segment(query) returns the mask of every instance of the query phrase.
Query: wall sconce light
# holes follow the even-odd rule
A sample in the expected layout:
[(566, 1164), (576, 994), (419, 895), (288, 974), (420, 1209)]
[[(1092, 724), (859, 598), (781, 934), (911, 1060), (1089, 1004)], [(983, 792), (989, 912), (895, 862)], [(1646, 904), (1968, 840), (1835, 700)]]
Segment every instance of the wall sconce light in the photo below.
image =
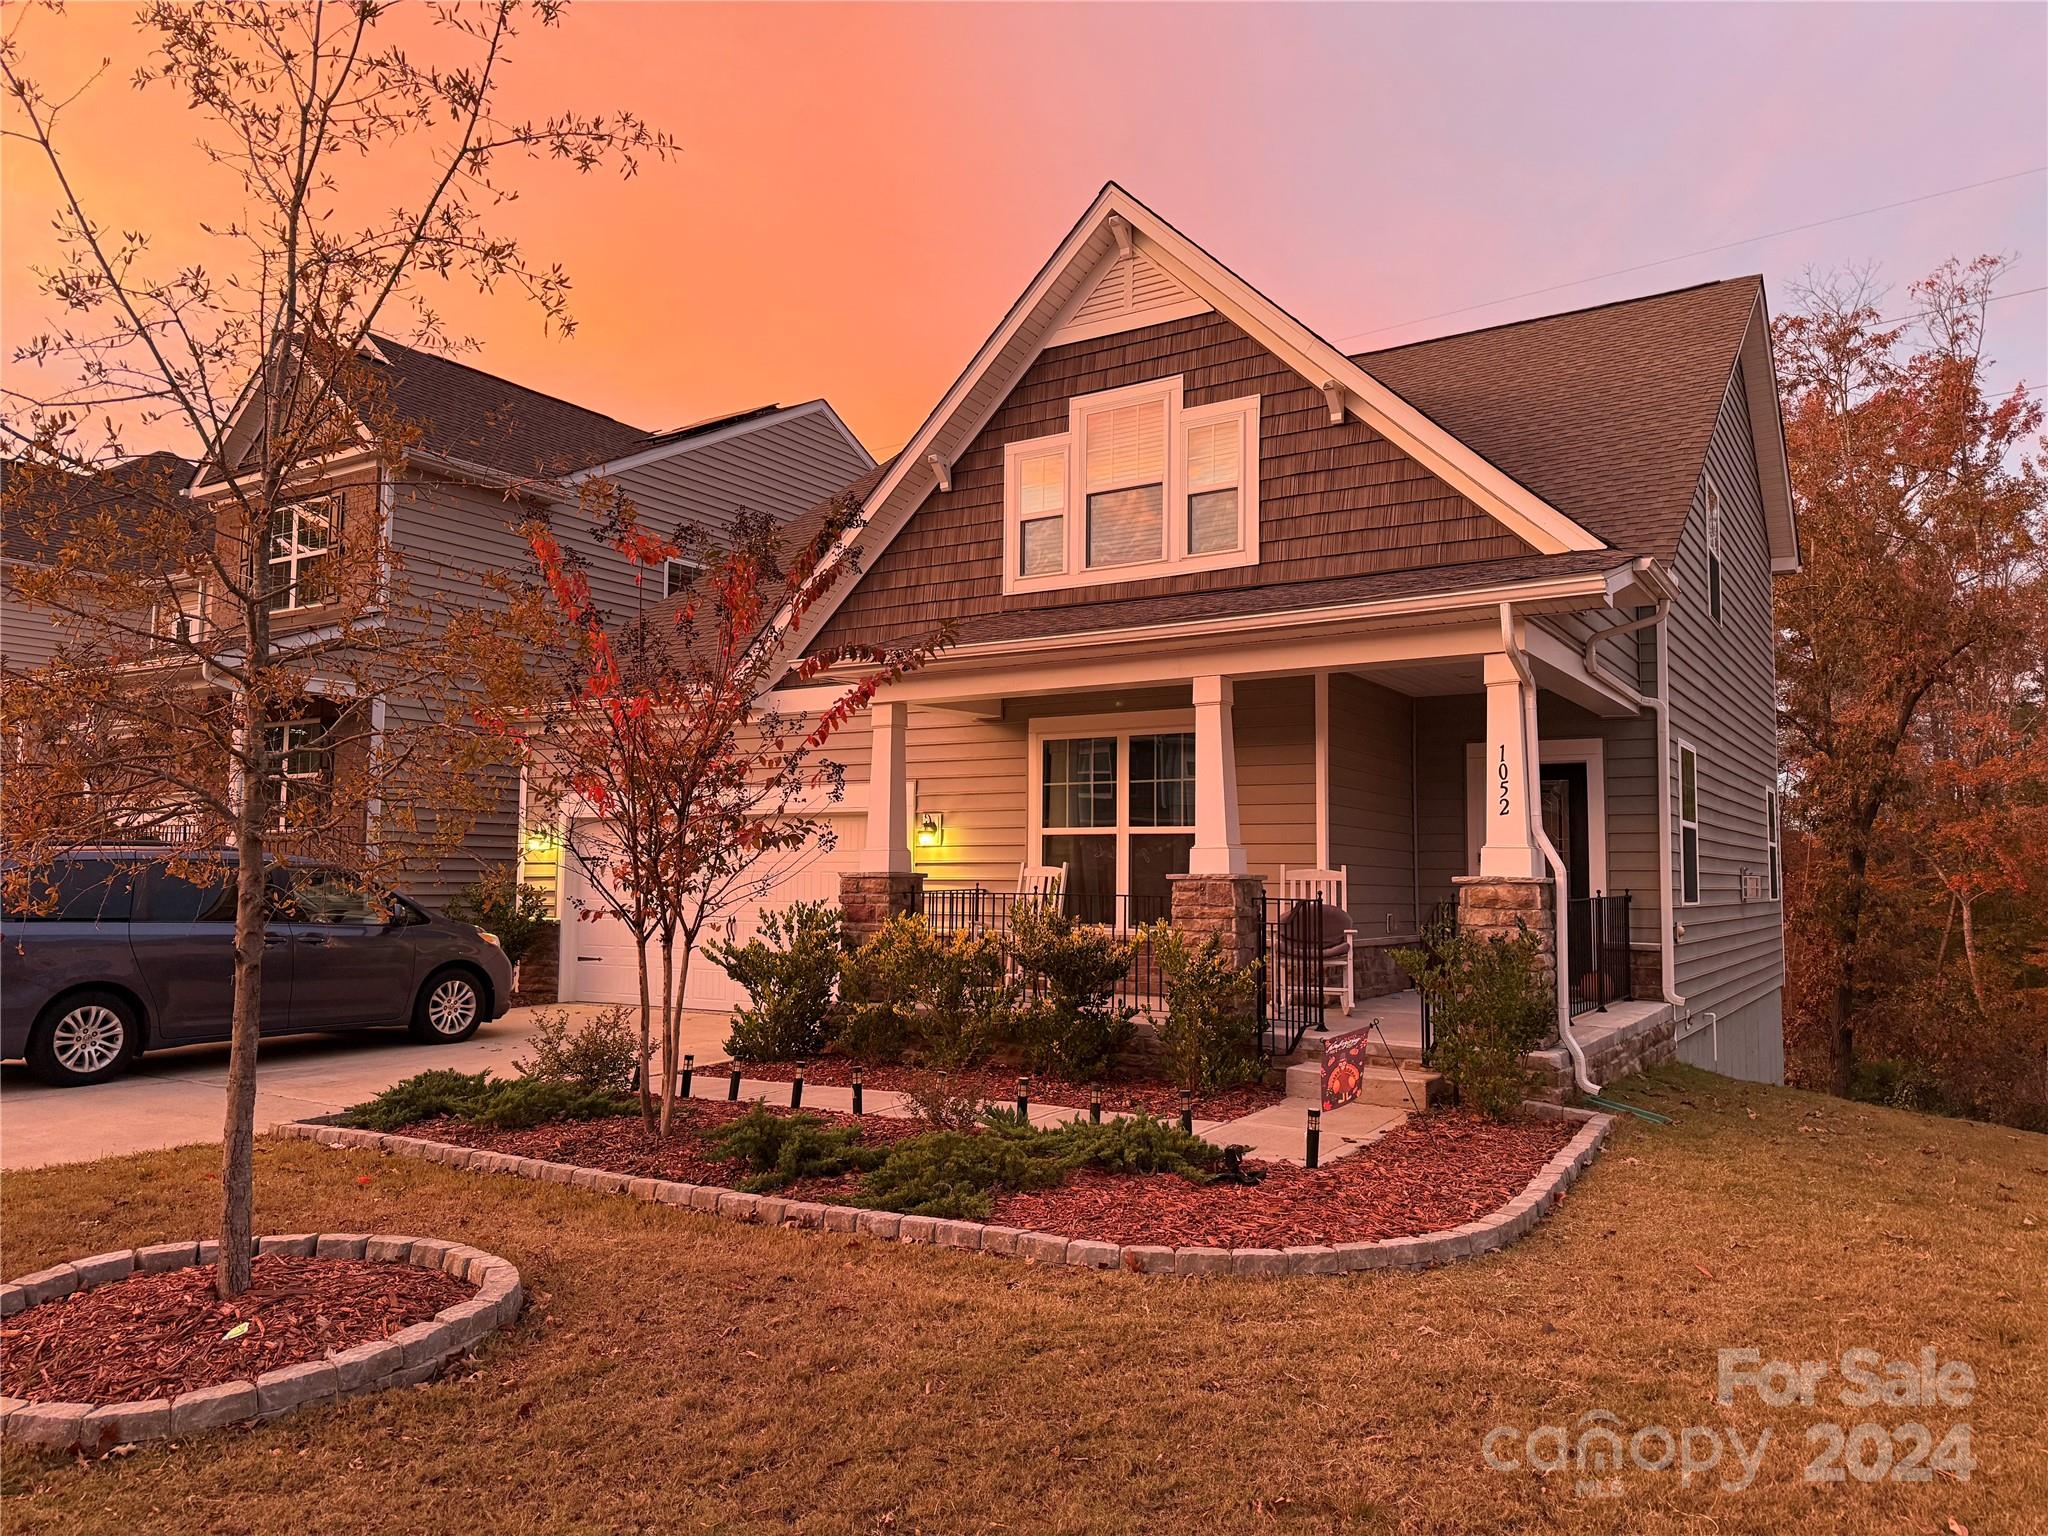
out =
[(919, 812), (915, 833), (915, 843), (920, 848), (933, 848), (941, 845), (943, 840), (943, 814), (935, 811)]
[(530, 854), (537, 855), (546, 853), (555, 846), (555, 836), (552, 830), (544, 827), (540, 827), (529, 831), (525, 838), (525, 849)]

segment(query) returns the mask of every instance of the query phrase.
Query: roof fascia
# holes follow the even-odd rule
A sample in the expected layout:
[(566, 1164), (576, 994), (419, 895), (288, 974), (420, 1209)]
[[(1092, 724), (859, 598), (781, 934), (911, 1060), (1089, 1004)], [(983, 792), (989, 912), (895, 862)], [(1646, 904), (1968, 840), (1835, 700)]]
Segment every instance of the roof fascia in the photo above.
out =
[(1753, 311), (1739, 351), (1756, 464), (1765, 510), (1772, 571), (1776, 574), (1800, 570), (1802, 562), (1781, 410), (1781, 401), (1771, 342), (1771, 328), (1764, 288), (1759, 280)]

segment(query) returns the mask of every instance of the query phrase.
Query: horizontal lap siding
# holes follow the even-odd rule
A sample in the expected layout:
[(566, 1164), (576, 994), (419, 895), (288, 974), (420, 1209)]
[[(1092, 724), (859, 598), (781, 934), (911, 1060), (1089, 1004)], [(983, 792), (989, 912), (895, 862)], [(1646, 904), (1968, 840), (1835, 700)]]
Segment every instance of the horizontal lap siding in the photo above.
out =
[(943, 842), (935, 851), (913, 848), (915, 867), (935, 882), (980, 884), (991, 890), (1014, 890), (1020, 864), (1027, 862), (1027, 725), (1023, 721), (979, 719), (957, 711), (911, 709), (905, 746), (906, 778), (917, 782), (917, 810), (940, 812), (944, 817)]
[(1485, 739), (1485, 700), (1480, 694), (1421, 698), (1416, 701), (1418, 816), (1417, 830), (1422, 902), (1425, 908), (1455, 896), (1454, 880), (1468, 873), (1467, 834), (1468, 779), (1467, 744)]
[[(936, 623), (1016, 610), (1104, 604), (1171, 593), (1238, 589), (1526, 555), (1530, 547), (1367, 426), (1352, 419), (1332, 426), (1321, 393), (1220, 315), (1209, 314), (1046, 350), (1037, 358), (952, 467), (952, 491), (931, 493), (884, 551), (869, 551), (868, 569), (815, 642), (820, 647), (923, 633)], [(1003, 596), (1003, 448), (1013, 442), (1066, 432), (1070, 398), (1177, 375), (1182, 376), (1187, 406), (1257, 394), (1261, 398), (1260, 561), (1256, 566), (1065, 591)]]
[[(1306, 677), (1241, 683), (1235, 687), (1233, 713), (1241, 839), (1249, 869), (1276, 885), (1282, 866), (1313, 866), (1317, 857), (1314, 699), (1312, 679)], [(1197, 782), (1198, 799), (1205, 788)]]
[(781, 420), (620, 472), (612, 478), (620, 490), (633, 501), (644, 525), (665, 536), (685, 525), (722, 530), (742, 508), (787, 522), (860, 477), (872, 464), (825, 412), (818, 411)]
[(1416, 839), (1413, 763), (1413, 728), (1418, 702), (1350, 674), (1336, 674), (1330, 678), (1329, 705), (1330, 764), (1329, 769), (1330, 863), (1349, 870), (1350, 913), (1363, 935), (1408, 934), (1417, 930), (1414, 899)]
[(1741, 900), (1740, 871), (1767, 871), (1766, 794), (1776, 783), (1775, 686), (1768, 545), (1740, 372), (1723, 404), (1706, 463), (1722, 498), (1723, 619), (1717, 626), (1709, 614), (1705, 481), (1701, 484), (1675, 560), (1680, 594), (1670, 610), (1669, 633), (1673, 758), (1670, 766), (1674, 884), (1678, 878), (1676, 741), (1683, 739), (1699, 751), (1701, 903), (1674, 911), (1684, 931), (1676, 947), (1677, 987), (1691, 1009), (1733, 1014), (1750, 1008), (1783, 987), (1782, 907), (1779, 902)]

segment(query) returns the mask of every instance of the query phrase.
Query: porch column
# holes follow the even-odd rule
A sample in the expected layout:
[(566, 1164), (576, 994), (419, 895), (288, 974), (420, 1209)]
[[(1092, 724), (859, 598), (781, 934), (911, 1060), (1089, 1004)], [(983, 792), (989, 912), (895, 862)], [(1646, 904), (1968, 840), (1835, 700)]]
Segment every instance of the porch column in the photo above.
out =
[(908, 874), (912, 871), (906, 762), (907, 706), (899, 701), (872, 705), (872, 754), (866, 822), (866, 841), (860, 867), (864, 873)]
[(1535, 802), (1528, 689), (1508, 655), (1496, 652), (1485, 656), (1487, 734), (1482, 817), (1483, 836), (1479, 868), (1482, 876), (1516, 879), (1542, 878), (1547, 872), (1534, 835)]
[(1206, 875), (1243, 875), (1248, 869), (1240, 832), (1232, 712), (1233, 687), (1230, 679), (1210, 674), (1192, 679), (1195, 720), (1196, 816), (1195, 841), (1190, 854), (1189, 874)]

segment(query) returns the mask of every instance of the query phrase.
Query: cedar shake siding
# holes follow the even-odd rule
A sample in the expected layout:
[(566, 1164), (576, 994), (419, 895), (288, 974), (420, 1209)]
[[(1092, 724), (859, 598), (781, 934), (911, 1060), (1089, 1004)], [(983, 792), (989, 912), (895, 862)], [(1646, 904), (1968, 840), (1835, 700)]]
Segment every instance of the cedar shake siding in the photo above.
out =
[[(1673, 908), (1682, 932), (1676, 943), (1677, 989), (1695, 1015), (1705, 1009), (1718, 1013), (1718, 1027), (1680, 1041), (1680, 1057), (1726, 1074), (1782, 1082), (1783, 1054), (1779, 1015), (1784, 977), (1782, 902), (1742, 897), (1741, 872), (1768, 873), (1766, 792), (1776, 787), (1775, 681), (1770, 564), (1742, 374), (1739, 367), (1728, 387), (1675, 563), (1680, 592), (1668, 619), (1672, 755), (1671, 776), (1674, 884), (1680, 877), (1676, 824), (1678, 787), (1677, 742), (1684, 741), (1698, 751), (1701, 902)], [(1722, 497), (1722, 620), (1716, 624), (1709, 614), (1706, 481), (1710, 474)]]
[[(952, 467), (952, 491), (934, 491), (878, 555), (814, 642), (817, 649), (850, 642), (878, 643), (918, 636), (943, 619), (957, 622), (962, 640), (973, 640), (975, 619), (1028, 610), (1094, 608), (1169, 594), (1233, 591), (1317, 580), (1509, 559), (1533, 554), (1528, 545), (1361, 422), (1331, 425), (1322, 394), (1222, 316), (1212, 313), (1049, 349), (1036, 359)], [(1107, 585), (1004, 596), (1002, 585), (1005, 444), (1065, 432), (1070, 398), (1181, 375), (1189, 408), (1253, 394), (1260, 396), (1260, 558), (1257, 565)]]

